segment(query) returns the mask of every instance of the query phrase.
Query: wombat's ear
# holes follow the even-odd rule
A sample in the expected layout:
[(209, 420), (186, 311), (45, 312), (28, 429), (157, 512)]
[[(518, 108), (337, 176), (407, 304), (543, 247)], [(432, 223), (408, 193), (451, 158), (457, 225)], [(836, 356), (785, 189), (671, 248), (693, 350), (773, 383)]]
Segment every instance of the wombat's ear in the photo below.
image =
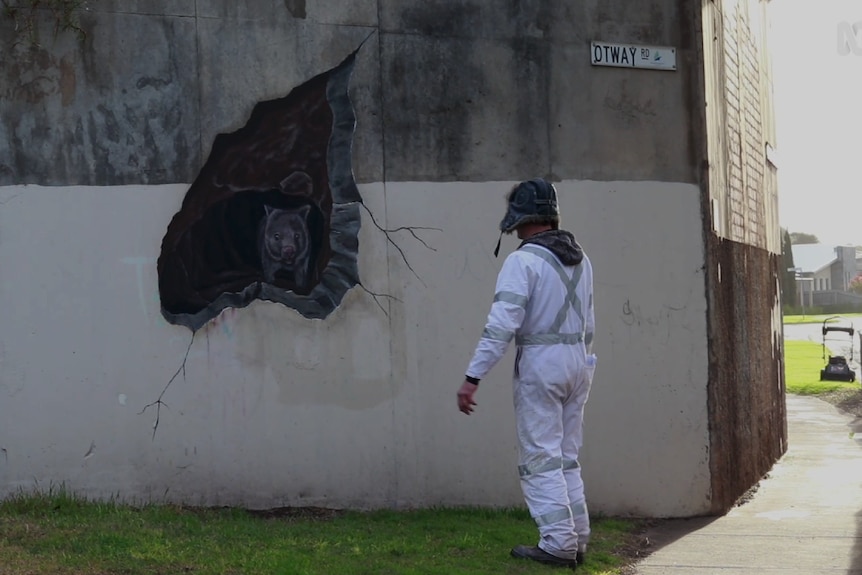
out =
[(306, 196), (310, 197), (313, 192), (313, 182), (310, 176), (305, 171), (295, 171), (280, 182), (281, 191), (285, 194), (290, 195)]
[(273, 207), (267, 204), (264, 204), (265, 214), (267, 216), (268, 216), (272, 213), (273, 209)]
[(307, 219), (310, 213), (311, 206), (307, 204), (300, 207), (297, 211), (297, 212), (303, 219)]

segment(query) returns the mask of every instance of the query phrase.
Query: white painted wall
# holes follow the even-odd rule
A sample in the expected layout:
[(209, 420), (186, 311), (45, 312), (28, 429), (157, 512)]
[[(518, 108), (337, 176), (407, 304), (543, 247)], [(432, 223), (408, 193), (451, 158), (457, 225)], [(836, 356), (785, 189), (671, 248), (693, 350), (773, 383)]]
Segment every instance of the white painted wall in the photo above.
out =
[[(195, 335), (183, 370), (165, 391), (154, 438), (155, 402), (182, 364), (192, 332), (169, 324), (160, 316), (155, 263), (166, 226), (180, 205), (187, 184), (101, 188), (16, 186), (0, 188), (0, 494), (60, 483), (86, 496), (257, 507), (312, 505), (364, 507), (475, 504), (520, 505), (511, 399), (511, 352), (480, 386), (477, 413), (467, 418), (456, 410), (455, 393), (484, 322), (503, 255), (518, 245), (514, 237), (505, 237), (500, 259), (492, 257), (509, 183), (414, 183), (363, 184), (361, 194), (382, 225), (440, 227), (418, 232), (432, 251), (405, 232), (392, 233), (417, 275), (412, 274), (396, 250), (364, 215), (360, 239), (360, 277), (368, 290), (397, 297), (380, 299), (386, 314), (362, 288), (355, 287), (329, 319), (308, 320), (279, 304), (256, 302), (244, 309), (227, 310)], [(557, 182), (565, 227), (572, 230), (591, 256), (596, 277), (598, 371), (587, 411), (586, 443), (582, 459), (591, 509), (610, 514), (681, 516), (706, 512), (709, 497), (706, 308), (699, 190), (696, 186), (667, 182)]]

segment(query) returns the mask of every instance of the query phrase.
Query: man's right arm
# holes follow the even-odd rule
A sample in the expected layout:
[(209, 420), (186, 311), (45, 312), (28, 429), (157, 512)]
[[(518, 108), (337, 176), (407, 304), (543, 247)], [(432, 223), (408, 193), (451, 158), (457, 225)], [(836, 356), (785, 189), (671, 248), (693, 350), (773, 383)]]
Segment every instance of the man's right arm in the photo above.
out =
[(529, 273), (522, 259), (518, 256), (510, 255), (504, 264), (498, 277), (494, 299), (483, 331), (465, 375), (469, 381), (477, 383), (484, 377), (503, 356), (508, 346), (523, 322), (530, 289)]

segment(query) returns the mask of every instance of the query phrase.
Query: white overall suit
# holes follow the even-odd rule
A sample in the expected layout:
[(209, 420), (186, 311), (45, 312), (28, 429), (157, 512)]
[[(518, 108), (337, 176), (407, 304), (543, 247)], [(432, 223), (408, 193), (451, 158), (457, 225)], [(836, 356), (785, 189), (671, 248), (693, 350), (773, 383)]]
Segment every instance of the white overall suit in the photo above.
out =
[(577, 252), (574, 259), (582, 258), (578, 264), (565, 266), (549, 248), (527, 242), (506, 258), (498, 277), (494, 299), (484, 331), (465, 375), (482, 379), (504, 354), (510, 341), (514, 338), (517, 348), (513, 386), (517, 433), (519, 442), (519, 471), (524, 497), (540, 533), (539, 548), (562, 559), (574, 559), (578, 551), (584, 552), (590, 535), (590, 525), (578, 456), (582, 444), (584, 407), (588, 397), (596, 362), (591, 347), (595, 327), (592, 264), (568, 232), (549, 232), (567, 234)]

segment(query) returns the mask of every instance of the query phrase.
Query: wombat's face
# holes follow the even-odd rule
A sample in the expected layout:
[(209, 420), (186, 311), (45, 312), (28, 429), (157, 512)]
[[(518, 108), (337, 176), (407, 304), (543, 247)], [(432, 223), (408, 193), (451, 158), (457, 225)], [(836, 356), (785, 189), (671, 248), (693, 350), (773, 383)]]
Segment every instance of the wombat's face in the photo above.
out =
[(303, 215), (297, 210), (273, 210), (267, 219), (265, 230), (265, 247), (270, 256), (287, 264), (292, 264), (307, 253), (309, 240), (307, 223)]

